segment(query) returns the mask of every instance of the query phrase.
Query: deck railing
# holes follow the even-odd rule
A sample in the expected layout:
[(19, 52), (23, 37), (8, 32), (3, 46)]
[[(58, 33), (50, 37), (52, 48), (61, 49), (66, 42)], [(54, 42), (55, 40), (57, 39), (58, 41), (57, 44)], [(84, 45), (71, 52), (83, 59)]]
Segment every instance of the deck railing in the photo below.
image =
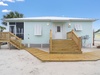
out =
[(73, 29), (72, 31), (67, 33), (67, 37), (68, 39), (72, 39), (77, 45), (78, 47), (80, 51), (81, 49), (81, 38), (76, 35)]
[(16, 43), (20, 45), (21, 48), (22, 43), (22, 39), (13, 34), (14, 33), (9, 32), (10, 36), (9, 35), (11, 41), (12, 40), (16, 40)]
[(0, 41), (9, 41), (9, 33), (7, 32), (0, 32)]
[(50, 46), (49, 50), (51, 53), (52, 49), (52, 30), (50, 30), (50, 39), (49, 43), (50, 41)]
[(13, 34), (14, 33), (8, 32), (0, 32), (0, 41), (2, 42), (6, 41), (7, 42), (14, 41), (12, 42), (16, 41), (17, 44), (20, 45), (21, 48), (22, 43), (22, 39)]

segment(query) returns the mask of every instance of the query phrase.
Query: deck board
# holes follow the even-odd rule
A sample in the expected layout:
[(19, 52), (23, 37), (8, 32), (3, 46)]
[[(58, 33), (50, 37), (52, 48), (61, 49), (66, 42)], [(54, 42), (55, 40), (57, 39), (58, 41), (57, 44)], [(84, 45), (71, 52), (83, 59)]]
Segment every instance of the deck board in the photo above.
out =
[(32, 55), (36, 57), (42, 61), (47, 62), (59, 62), (72, 61), (93, 61), (100, 60), (100, 51), (98, 50), (99, 51), (88, 52), (80, 54), (50, 54), (47, 52), (34, 48), (26, 48), (25, 50), (32, 54)]

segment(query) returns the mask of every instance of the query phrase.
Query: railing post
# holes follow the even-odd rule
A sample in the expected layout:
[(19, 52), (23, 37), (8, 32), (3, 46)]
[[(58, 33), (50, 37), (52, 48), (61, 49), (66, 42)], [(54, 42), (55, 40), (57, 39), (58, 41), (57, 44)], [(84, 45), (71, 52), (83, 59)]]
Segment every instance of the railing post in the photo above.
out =
[(10, 34), (8, 32), (8, 41), (10, 41)]
[(81, 50), (82, 43), (81, 42), (81, 37), (79, 37), (79, 50)]
[(74, 30), (71, 31), (71, 37), (72, 35), (71, 39), (73, 39), (73, 32)]
[(52, 49), (52, 30), (50, 30), (50, 49), (49, 49), (51, 53)]
[(20, 41), (20, 49), (22, 46), (21, 44), (22, 40), (20, 40)]
[(0, 41), (0, 50), (1, 48), (2, 43)]

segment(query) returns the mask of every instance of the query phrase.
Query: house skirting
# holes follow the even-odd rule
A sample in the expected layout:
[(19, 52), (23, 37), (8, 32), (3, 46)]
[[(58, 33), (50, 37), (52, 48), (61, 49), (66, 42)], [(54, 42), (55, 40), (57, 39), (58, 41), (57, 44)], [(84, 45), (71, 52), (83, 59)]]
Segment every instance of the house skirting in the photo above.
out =
[(49, 48), (49, 44), (23, 44), (27, 47), (33, 47), (44, 48)]

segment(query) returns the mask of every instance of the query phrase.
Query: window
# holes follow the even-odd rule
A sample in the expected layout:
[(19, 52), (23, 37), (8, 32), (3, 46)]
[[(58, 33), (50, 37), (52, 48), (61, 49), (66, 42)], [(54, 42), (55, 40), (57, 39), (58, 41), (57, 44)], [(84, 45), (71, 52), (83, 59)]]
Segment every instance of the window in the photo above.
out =
[(57, 26), (57, 32), (61, 32), (61, 30), (60, 26)]
[(24, 22), (9, 22), (9, 31), (11, 32), (20, 38), (24, 39)]
[(41, 25), (36, 25), (34, 28), (34, 35), (42, 35), (42, 30)]
[(24, 39), (24, 23), (22, 22), (16, 22), (16, 35), (20, 38)]
[(75, 30), (77, 31), (81, 31), (82, 29), (82, 25), (75, 25)]
[(9, 25), (15, 25), (17, 23), (13, 22), (9, 22)]

